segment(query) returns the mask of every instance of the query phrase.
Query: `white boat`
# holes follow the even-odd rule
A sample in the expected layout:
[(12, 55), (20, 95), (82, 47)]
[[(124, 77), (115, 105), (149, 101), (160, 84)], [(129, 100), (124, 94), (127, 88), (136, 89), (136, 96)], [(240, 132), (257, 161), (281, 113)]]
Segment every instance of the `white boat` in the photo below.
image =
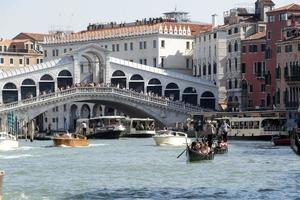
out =
[(8, 150), (12, 149), (17, 148), (19, 147), (19, 143), (16, 137), (17, 136), (11, 135), (13, 134), (9, 134), (6, 132), (0, 132), (0, 150)]
[(154, 136), (156, 134), (155, 131), (155, 121), (154, 119), (146, 118), (130, 118), (126, 119), (126, 128), (127, 130), (126, 133), (122, 136), (126, 137), (145, 138)]
[(190, 138), (187, 138), (187, 134), (183, 132), (173, 131), (164, 131), (162, 132), (158, 132), (153, 138), (157, 146), (165, 145), (180, 146), (187, 145), (187, 143), (189, 144), (192, 142)]

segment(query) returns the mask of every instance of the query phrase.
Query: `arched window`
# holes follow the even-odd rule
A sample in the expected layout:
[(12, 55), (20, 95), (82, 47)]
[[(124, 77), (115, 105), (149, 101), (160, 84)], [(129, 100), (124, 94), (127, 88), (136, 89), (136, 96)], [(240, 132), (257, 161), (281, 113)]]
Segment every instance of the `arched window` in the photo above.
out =
[(166, 89), (178, 89), (179, 88), (177, 84), (173, 83), (169, 83), (166, 87)]
[(35, 82), (31, 79), (26, 79), (22, 82), (21, 89), (21, 97), (22, 101), (24, 99), (35, 97), (36, 97), (36, 86)]
[(112, 75), (112, 77), (124, 77), (125, 75), (125, 73), (123, 71), (119, 70), (115, 71)]
[(138, 74), (134, 75), (133, 75), (130, 80), (144, 80), (142, 76), (140, 75), (136, 75)]
[(15, 84), (10, 82), (11, 83), (6, 83), (3, 88), (2, 93), (2, 99), (3, 103), (9, 103), (18, 101), (18, 92), (17, 88)]
[(40, 80), (53, 80), (52, 76), (51, 76), (47, 74), (45, 75), (43, 75)]
[(186, 103), (192, 104), (193, 105), (197, 105), (198, 99), (197, 101), (198, 97), (197, 92), (195, 88), (193, 87), (189, 87), (185, 89), (184, 90), (182, 96), (182, 101)]
[(5, 89), (9, 90), (10, 88), (12, 90), (17, 89), (16, 85), (13, 83), (6, 83), (3, 88), (3, 91)]
[(39, 82), (39, 89), (41, 94), (50, 93), (54, 92), (55, 90), (54, 86), (54, 82), (53, 77), (48, 74), (46, 74), (42, 76)]
[(58, 75), (58, 76), (63, 77), (71, 77), (72, 75), (68, 70), (65, 70), (61, 71)]
[(237, 52), (238, 50), (238, 42), (236, 40), (234, 46), (234, 51)]
[(28, 85), (31, 86), (35, 86), (35, 82), (31, 79), (26, 79), (22, 82), (22, 86)]
[(149, 92), (159, 95), (157, 96), (162, 96), (162, 86), (160, 80), (159, 80), (155, 78), (151, 79), (148, 83), (147, 90), (147, 92)]
[(238, 88), (238, 81), (235, 77), (235, 88)]
[(63, 89), (65, 89), (71, 87), (73, 85), (73, 81), (72, 74), (67, 70), (62, 70), (58, 75), (57, 79), (58, 87), (58, 88)]
[(215, 107), (216, 99), (215, 100), (214, 94), (208, 91), (204, 92), (201, 96), (200, 101), (200, 106), (204, 108), (213, 109), (214, 111)]
[(131, 89), (137, 92), (143, 92), (144, 94), (144, 86), (145, 84), (143, 80), (144, 80), (142, 76), (137, 74), (135, 75), (133, 75), (130, 80), (129, 85), (129, 89)]
[(119, 88), (126, 88), (127, 79), (124, 72), (120, 70), (116, 70), (112, 75), (111, 82), (111, 84), (115, 86), (119, 86)]

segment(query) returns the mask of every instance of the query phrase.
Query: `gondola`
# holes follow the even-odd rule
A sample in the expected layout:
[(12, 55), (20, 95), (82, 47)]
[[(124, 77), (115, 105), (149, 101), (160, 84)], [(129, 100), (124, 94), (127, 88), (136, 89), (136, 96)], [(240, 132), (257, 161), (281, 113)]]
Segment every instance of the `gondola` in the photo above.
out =
[(228, 143), (226, 142), (217, 142), (215, 143), (214, 152), (216, 154), (224, 154), (228, 152)]
[(201, 153), (198, 151), (193, 150), (190, 146), (187, 146), (186, 155), (187, 153), (187, 160), (188, 162), (192, 162), (206, 160), (213, 160), (214, 158), (214, 151), (212, 150), (208, 153), (207, 154)]
[(291, 142), (291, 147), (296, 154), (300, 155), (300, 129), (296, 129), (298, 130), (294, 130), (292, 133)]

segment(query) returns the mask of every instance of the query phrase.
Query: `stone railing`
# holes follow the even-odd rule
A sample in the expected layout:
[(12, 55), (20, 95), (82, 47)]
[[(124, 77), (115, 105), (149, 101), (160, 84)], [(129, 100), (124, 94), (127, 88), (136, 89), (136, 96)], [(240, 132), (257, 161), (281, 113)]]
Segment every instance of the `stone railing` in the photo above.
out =
[(83, 95), (96, 95), (101, 94), (104, 96), (110, 95), (113, 96), (119, 96), (125, 98), (129, 101), (134, 101), (138, 100), (142, 103), (149, 103), (155, 105), (163, 106), (170, 109), (181, 112), (199, 112), (203, 111), (199, 106), (195, 106), (181, 102), (177, 101), (172, 101), (166, 98), (139, 93), (131, 90), (112, 87), (105, 87), (99, 86), (101, 87), (75, 87), (61, 91), (44, 95), (39, 96), (27, 99), (21, 101), (4, 104), (0, 106), (0, 112), (10, 111), (11, 110), (15, 110), (36, 104), (39, 104), (51, 101), (56, 101), (68, 97), (74, 99)]

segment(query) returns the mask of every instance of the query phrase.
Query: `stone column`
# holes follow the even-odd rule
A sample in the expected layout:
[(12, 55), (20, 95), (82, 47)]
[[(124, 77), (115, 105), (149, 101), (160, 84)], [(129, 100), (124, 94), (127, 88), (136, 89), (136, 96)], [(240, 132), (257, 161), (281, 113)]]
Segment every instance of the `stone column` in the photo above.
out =
[(73, 56), (73, 74), (74, 84), (76, 83), (80, 83), (80, 56), (77, 54)]
[(21, 99), (21, 86), (18, 90), (18, 100), (16, 101), (20, 101)]

